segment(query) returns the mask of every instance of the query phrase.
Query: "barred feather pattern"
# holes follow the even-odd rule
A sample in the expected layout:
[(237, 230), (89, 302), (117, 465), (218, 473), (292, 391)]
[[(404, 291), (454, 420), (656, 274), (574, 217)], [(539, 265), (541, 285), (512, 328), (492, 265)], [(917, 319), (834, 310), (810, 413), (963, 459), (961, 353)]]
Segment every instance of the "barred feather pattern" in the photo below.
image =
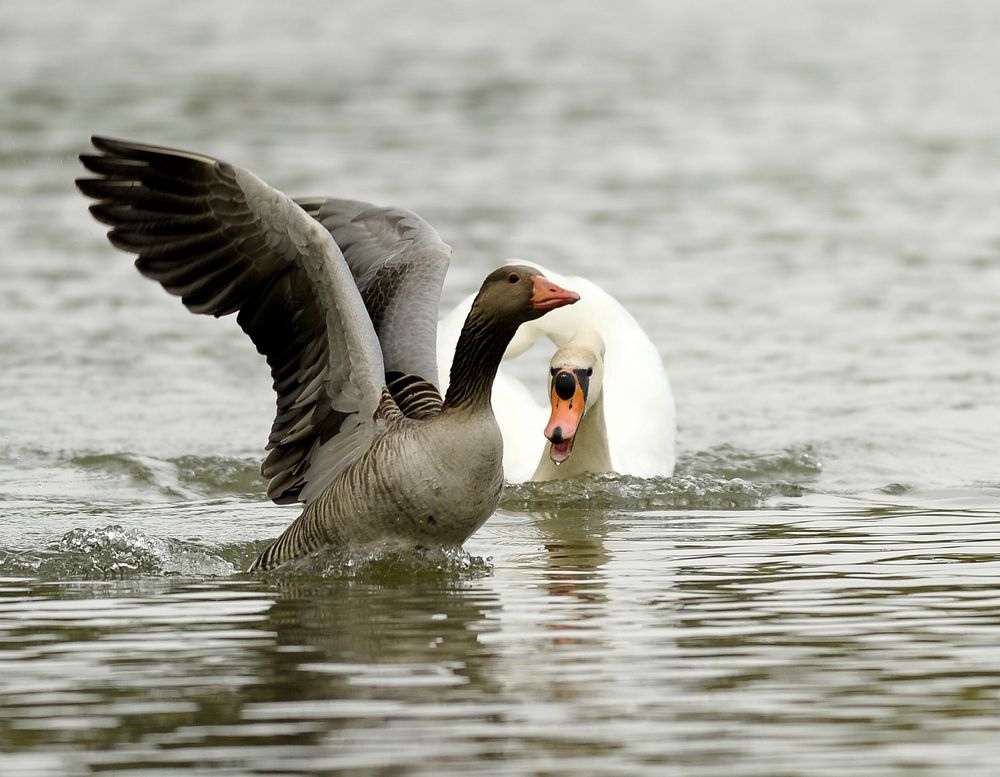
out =
[(393, 372), (387, 375), (388, 389), (400, 410), (406, 417), (414, 419), (426, 419), (434, 417), (441, 412), (443, 401), (440, 393), (434, 385), (418, 376)]

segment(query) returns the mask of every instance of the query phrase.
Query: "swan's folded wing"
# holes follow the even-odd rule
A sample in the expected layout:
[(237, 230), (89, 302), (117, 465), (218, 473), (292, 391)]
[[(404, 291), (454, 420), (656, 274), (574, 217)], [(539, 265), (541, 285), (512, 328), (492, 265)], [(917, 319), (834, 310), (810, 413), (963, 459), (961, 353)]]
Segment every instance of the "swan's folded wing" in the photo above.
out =
[(94, 136), (93, 143), (102, 154), (81, 154), (81, 162), (98, 177), (77, 180), (81, 192), (99, 201), (90, 207), (95, 218), (112, 227), (108, 237), (115, 246), (138, 255), (136, 268), (180, 299), (191, 312), (221, 316), (238, 311), (238, 322), (270, 364), (278, 407), (261, 473), (270, 479), (268, 494), (275, 502), (311, 501), (350, 463), (368, 448), (378, 430), (385, 372), (379, 343), (346, 262), (331, 235), (294, 202), (246, 170), (204, 155)]
[(451, 250), (431, 225), (412, 212), (399, 208), (383, 208), (364, 202), (326, 198), (304, 198), (295, 200), (333, 235), (353, 274), (381, 344), (387, 378), (396, 400), (408, 416), (420, 416), (429, 411), (435, 393), (440, 408), (440, 387), (436, 355), (437, 324), (441, 291), (450, 260)]

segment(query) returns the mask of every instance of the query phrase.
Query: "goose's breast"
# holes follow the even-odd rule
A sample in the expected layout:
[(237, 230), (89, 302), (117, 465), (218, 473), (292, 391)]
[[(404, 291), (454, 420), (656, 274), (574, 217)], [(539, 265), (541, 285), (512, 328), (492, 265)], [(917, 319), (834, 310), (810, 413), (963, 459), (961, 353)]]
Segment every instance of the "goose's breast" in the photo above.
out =
[(377, 506), (375, 511), (387, 534), (434, 544), (461, 544), (495, 512), (503, 485), (502, 444), (499, 429), (492, 418), (482, 421), (474, 417), (463, 423), (413, 425), (387, 437), (371, 450), (370, 464), (359, 473), (368, 483), (358, 485), (364, 490), (370, 490), (369, 503)]

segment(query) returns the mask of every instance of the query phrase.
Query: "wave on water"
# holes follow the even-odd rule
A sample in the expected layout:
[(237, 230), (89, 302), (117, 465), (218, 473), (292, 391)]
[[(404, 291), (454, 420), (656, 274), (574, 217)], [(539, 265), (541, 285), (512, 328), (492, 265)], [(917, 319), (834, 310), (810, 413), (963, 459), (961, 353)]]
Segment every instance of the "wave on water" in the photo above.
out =
[[(674, 477), (645, 479), (611, 474), (589, 475), (569, 480), (508, 485), (499, 507), (507, 511), (530, 512), (561, 510), (618, 510), (685, 509), (690, 510), (755, 509), (778, 499), (797, 498), (809, 492), (808, 484), (823, 468), (814, 450), (804, 446), (762, 455), (726, 446), (682, 457)], [(0, 576), (27, 576), (45, 579), (123, 579), (149, 576), (224, 577), (243, 573), (269, 540), (209, 542), (198, 539), (181, 540), (121, 525), (128, 522), (111, 516), (113, 522), (100, 528), (74, 528), (42, 548), (0, 548)], [(129, 453), (64, 455), (59, 462), (36, 460), (34, 467), (55, 465), (84, 475), (64, 475), (60, 483), (70, 488), (60, 497), (73, 505), (65, 517), (94, 514), (94, 504), (128, 504), (150, 500), (196, 504), (200, 500), (246, 495), (266, 500), (256, 460), (186, 456), (174, 459), (158, 459)], [(382, 547), (349, 553), (320, 553), (281, 569), (281, 577), (343, 577), (382, 582), (414, 578), (480, 577), (493, 571), (490, 562), (457, 549), (411, 551)]]
[(209, 457), (190, 455), (167, 459), (162, 459), (130, 453), (76, 454), (69, 459), (70, 465), (91, 475), (103, 478), (129, 480), (132, 486), (156, 488), (163, 496), (188, 498), (224, 495), (265, 493), (265, 484), (260, 474), (260, 460), (248, 458)]
[[(680, 508), (687, 509), (752, 508), (771, 498), (800, 496), (809, 490), (805, 483), (815, 478), (823, 469), (817, 452), (810, 446), (797, 446), (774, 452), (758, 453), (727, 445), (681, 456), (674, 476), (669, 478), (640, 478), (609, 473), (546, 483), (508, 484), (502, 506), (514, 509), (591, 506), (624, 509)], [(70, 459), (71, 465), (101, 476), (129, 478), (133, 486), (152, 487), (165, 497), (197, 498), (239, 494), (254, 495), (265, 493), (265, 482), (259, 474), (259, 461), (247, 458), (185, 456), (171, 459), (159, 459), (127, 453), (77, 455)]]
[(674, 509), (753, 509), (775, 499), (801, 497), (810, 490), (803, 482), (813, 478), (822, 470), (822, 464), (812, 447), (799, 447), (768, 454), (755, 454), (729, 445), (681, 457), (673, 477), (642, 478), (613, 474), (591, 474), (565, 480), (511, 484), (504, 491), (501, 508), (526, 512), (557, 509), (605, 509), (628, 510)]
[(228, 548), (225, 555), (195, 543), (154, 536), (137, 529), (110, 525), (99, 529), (76, 528), (68, 532), (58, 541), (40, 550), (0, 551), (0, 576), (29, 576), (44, 579), (121, 579), (146, 576), (217, 577), (233, 575), (244, 567), (245, 548)]
[[(134, 528), (111, 525), (96, 529), (77, 528), (68, 532), (59, 540), (40, 550), (0, 550), (0, 577), (34, 577), (45, 580), (63, 579), (120, 580), (147, 577), (183, 577), (187, 578), (230, 577), (244, 572), (270, 541), (238, 543), (212, 548), (193, 542), (155, 536)], [(346, 578), (376, 583), (447, 577), (478, 578), (492, 573), (492, 563), (459, 548), (404, 549), (394, 546), (378, 546), (347, 552), (320, 551), (260, 577), (279, 580), (303, 578)]]
[(712, 475), (680, 475), (669, 478), (640, 478), (610, 474), (582, 475), (568, 480), (512, 484), (505, 489), (501, 504), (502, 508), (524, 512), (559, 509), (605, 509), (628, 510), (677, 509), (750, 509), (758, 507), (775, 497), (798, 497), (805, 493), (803, 487), (792, 483), (757, 483), (738, 478), (725, 478)]
[(797, 445), (776, 451), (763, 453), (750, 451), (730, 445), (722, 445), (703, 451), (695, 452), (679, 457), (674, 476), (696, 475), (708, 473), (716, 477), (726, 479), (742, 479), (774, 484), (793, 483), (799, 480), (811, 480), (821, 473), (823, 465), (818, 453), (812, 445)]

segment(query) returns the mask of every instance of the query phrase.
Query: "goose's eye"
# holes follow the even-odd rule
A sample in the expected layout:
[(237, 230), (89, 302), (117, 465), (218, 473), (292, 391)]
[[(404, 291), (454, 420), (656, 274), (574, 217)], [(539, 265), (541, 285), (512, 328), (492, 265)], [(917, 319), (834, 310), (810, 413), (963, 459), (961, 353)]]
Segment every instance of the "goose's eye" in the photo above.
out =
[(520, 276), (515, 272), (511, 272), (508, 276), (508, 281), (512, 284), (519, 282)]

